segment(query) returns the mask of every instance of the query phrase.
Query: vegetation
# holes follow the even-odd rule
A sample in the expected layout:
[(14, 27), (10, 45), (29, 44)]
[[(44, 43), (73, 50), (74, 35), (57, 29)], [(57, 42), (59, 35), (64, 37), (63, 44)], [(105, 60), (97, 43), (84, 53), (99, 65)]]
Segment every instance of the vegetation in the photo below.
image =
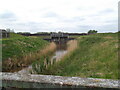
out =
[(90, 30), (89, 29), (88, 34), (96, 34), (98, 32), (95, 30)]
[(16, 34), (32, 34), (29, 32), (19, 32)]
[(55, 43), (51, 43), (46, 49), (41, 52), (41, 54), (42, 54), (40, 58), (36, 58), (38, 59), (33, 62), (35, 63), (32, 63), (32, 71), (31, 69), (30, 73), (34, 73), (35, 75), (35, 73), (40, 74), (44, 74), (46, 69), (49, 67), (47, 66), (50, 66), (54, 64), (55, 63), (51, 61), (51, 57), (52, 57), (56, 48), (56, 44)]
[[(46, 74), (50, 72), (48, 71), (49, 67), (50, 67), (59, 61), (59, 58), (58, 60), (54, 59), (54, 60), (51, 59), (53, 55), (54, 54), (53, 49), (55, 46), (54, 42), (53, 44), (52, 42), (49, 48), (48, 47), (48, 52), (47, 53), (42, 55), (42, 57), (37, 60), (35, 60), (37, 61), (32, 64), (32, 69), (34, 69), (30, 72), (32, 73), (36, 74), (34, 73), (41, 74)], [(67, 43), (68, 48), (67, 49), (67, 53), (60, 58), (63, 59), (64, 59), (65, 56), (69, 56), (69, 54), (77, 48), (77, 41), (76, 40), (72, 40)]]
[[(37, 54), (35, 53), (37, 53), (41, 54), (38, 52), (44, 48), (49, 44), (48, 42), (41, 39), (42, 38), (34, 37), (27, 37), (13, 33), (11, 33), (10, 38), (6, 38), (2, 39), (2, 55), (3, 67), (3, 71), (8, 71), (13, 69), (17, 67), (25, 66), (31, 63), (33, 58), (34, 60), (36, 56)], [(33, 56), (34, 54), (34, 58)]]
[(68, 53), (59, 61), (55, 63), (56, 62), (51, 62), (51, 58), (54, 53), (56, 46), (54, 43), (49, 43), (45, 41), (38, 37), (27, 37), (12, 33), (11, 32), (10, 38), (4, 38), (1, 43), (2, 45), (2, 51), (3, 71), (7, 71), (16, 70), (16, 68), (20, 68), (32, 64), (33, 70), (32, 69), (31, 73), (45, 74), (57, 75), (66, 76), (73, 76), (88, 77), (97, 78), (114, 79), (118, 79), (118, 49), (119, 51), (118, 46), (118, 34), (120, 33), (100, 33), (83, 36), (77, 37), (77, 41), (72, 41), (68, 42)]
[(46, 71), (47, 72), (46, 74), (58, 75), (65, 76), (73, 76), (88, 77), (97, 78), (114, 79), (118, 79), (118, 45), (118, 39), (117, 34), (111, 33), (102, 33), (98, 34), (90, 35), (86, 36), (82, 36), (78, 38), (78, 48), (74, 51), (72, 52), (62, 60), (49, 67)]

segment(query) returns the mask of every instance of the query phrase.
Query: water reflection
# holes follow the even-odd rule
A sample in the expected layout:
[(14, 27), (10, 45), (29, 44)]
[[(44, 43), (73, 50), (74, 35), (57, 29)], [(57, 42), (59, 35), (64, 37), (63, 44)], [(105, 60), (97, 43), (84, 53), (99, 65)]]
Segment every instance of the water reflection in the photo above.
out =
[(67, 53), (67, 45), (64, 41), (64, 43), (62, 42), (58, 42), (60, 43), (56, 43), (56, 45), (57, 47), (54, 55), (51, 59), (52, 63), (53, 62), (55, 61), (53, 60), (58, 61)]
[(57, 50), (67, 50), (67, 43), (65, 42), (59, 42), (61, 43), (56, 43), (57, 47)]

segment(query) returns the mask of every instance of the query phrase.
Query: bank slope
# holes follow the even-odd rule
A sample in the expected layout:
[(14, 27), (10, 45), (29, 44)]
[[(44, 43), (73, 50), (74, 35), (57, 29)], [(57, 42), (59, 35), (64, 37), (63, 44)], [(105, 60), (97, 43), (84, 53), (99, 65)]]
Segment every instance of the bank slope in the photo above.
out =
[[(2, 41), (2, 59), (3, 63), (2, 68), (3, 71), (10, 71), (11, 69), (15, 69), (15, 68), (27, 65), (31, 63), (33, 61), (28, 60), (30, 61), (27, 61), (28, 57), (29, 59), (31, 55), (35, 55), (33, 54), (41, 50), (47, 45), (48, 45), (48, 42), (41, 39), (42, 38), (36, 37), (29, 37), (23, 36), (13, 33), (11, 33), (10, 36), (10, 38), (3, 38)], [(26, 58), (26, 62), (25, 60)]]
[(113, 33), (103, 33), (99, 34), (85, 36), (82, 36), (78, 38), (78, 48), (68, 56), (64, 58), (64, 59), (50, 67), (47, 71), (48, 72), (47, 74), (61, 75), (64, 76), (77, 76), (84, 77), (101, 78), (114, 79), (118, 79), (118, 45), (118, 38), (117, 34)]

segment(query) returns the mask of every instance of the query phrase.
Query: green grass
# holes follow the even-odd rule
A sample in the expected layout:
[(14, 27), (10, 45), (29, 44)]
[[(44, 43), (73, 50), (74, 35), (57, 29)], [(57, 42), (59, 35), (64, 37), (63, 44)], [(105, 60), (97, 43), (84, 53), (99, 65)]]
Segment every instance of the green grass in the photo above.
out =
[(99, 34), (85, 36), (82, 36), (78, 38), (78, 48), (68, 56), (64, 58), (64, 59), (57, 63), (52, 66), (48, 66), (50, 67), (47, 69), (45, 74), (49, 74), (65, 76), (73, 76), (88, 77), (97, 78), (114, 79), (118, 79), (118, 45), (118, 38), (117, 34), (113, 33), (103, 33)]
[[(47, 41), (40, 39), (42, 38), (36, 37), (28, 37), (20, 35), (13, 33), (11, 33), (10, 36), (10, 38), (3, 38), (2, 41), (2, 59), (3, 63), (9, 59), (9, 58), (14, 61), (12, 61), (13, 63), (16, 59), (20, 59), (21, 57), (21, 60), (23, 56), (27, 56), (28, 54), (36, 52), (41, 50), (50, 43), (47, 42)], [(3, 69), (7, 68), (6, 67), (5, 65), (3, 65)], [(18, 62), (18, 63), (22, 61), (23, 60), (19, 61)], [(7, 69), (8, 68), (9, 68), (8, 66)]]
[(27, 37), (15, 34), (12, 33), (10, 38), (6, 38), (2, 40), (2, 60), (5, 60), (9, 58), (16, 57), (20, 57), (31, 52), (32, 52), (42, 49), (45, 45), (49, 44), (48, 43), (40, 38), (37, 38)]

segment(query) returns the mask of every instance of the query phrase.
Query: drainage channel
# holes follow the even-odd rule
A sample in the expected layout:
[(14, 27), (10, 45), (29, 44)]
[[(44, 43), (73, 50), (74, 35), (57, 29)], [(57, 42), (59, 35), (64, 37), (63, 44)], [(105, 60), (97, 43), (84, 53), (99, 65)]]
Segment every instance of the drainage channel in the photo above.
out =
[[(17, 88), (84, 88), (82, 89), (87, 88), (85, 89), (90, 88), (94, 88), (94, 90), (104, 90), (105, 88), (109, 88), (109, 89), (113, 88), (114, 90), (118, 90), (120, 89), (119, 84), (120, 81), (119, 80), (105, 79), (89, 78), (72, 77), (57, 76), (51, 75), (44, 75), (30, 74), (30, 72), (28, 71), (32, 70), (32, 65), (30, 65), (30, 66), (19, 71), (14, 73), (10, 73), (0, 72), (0, 78), (2, 81), (2, 86), (0, 86), (0, 87), (4, 87), (5, 89), (6, 90), (13, 90), (13, 86), (14, 88), (14, 90), (20, 90)], [(56, 60), (56, 62), (60, 60), (67, 52), (67, 45), (62, 43), (63, 44), (59, 43), (55, 43), (57, 44), (57, 48), (55, 52), (55, 53), (51, 59), (51, 61)]]
[[(56, 50), (50, 61), (51, 61), (51, 63), (59, 61), (67, 52), (67, 43), (65, 42), (58, 42), (60, 43), (56, 43)], [(27, 67), (22, 69), (22, 70), (16, 72), (14, 73), (26, 74), (30, 74), (30, 71), (32, 71), (32, 65), (31, 65)]]

